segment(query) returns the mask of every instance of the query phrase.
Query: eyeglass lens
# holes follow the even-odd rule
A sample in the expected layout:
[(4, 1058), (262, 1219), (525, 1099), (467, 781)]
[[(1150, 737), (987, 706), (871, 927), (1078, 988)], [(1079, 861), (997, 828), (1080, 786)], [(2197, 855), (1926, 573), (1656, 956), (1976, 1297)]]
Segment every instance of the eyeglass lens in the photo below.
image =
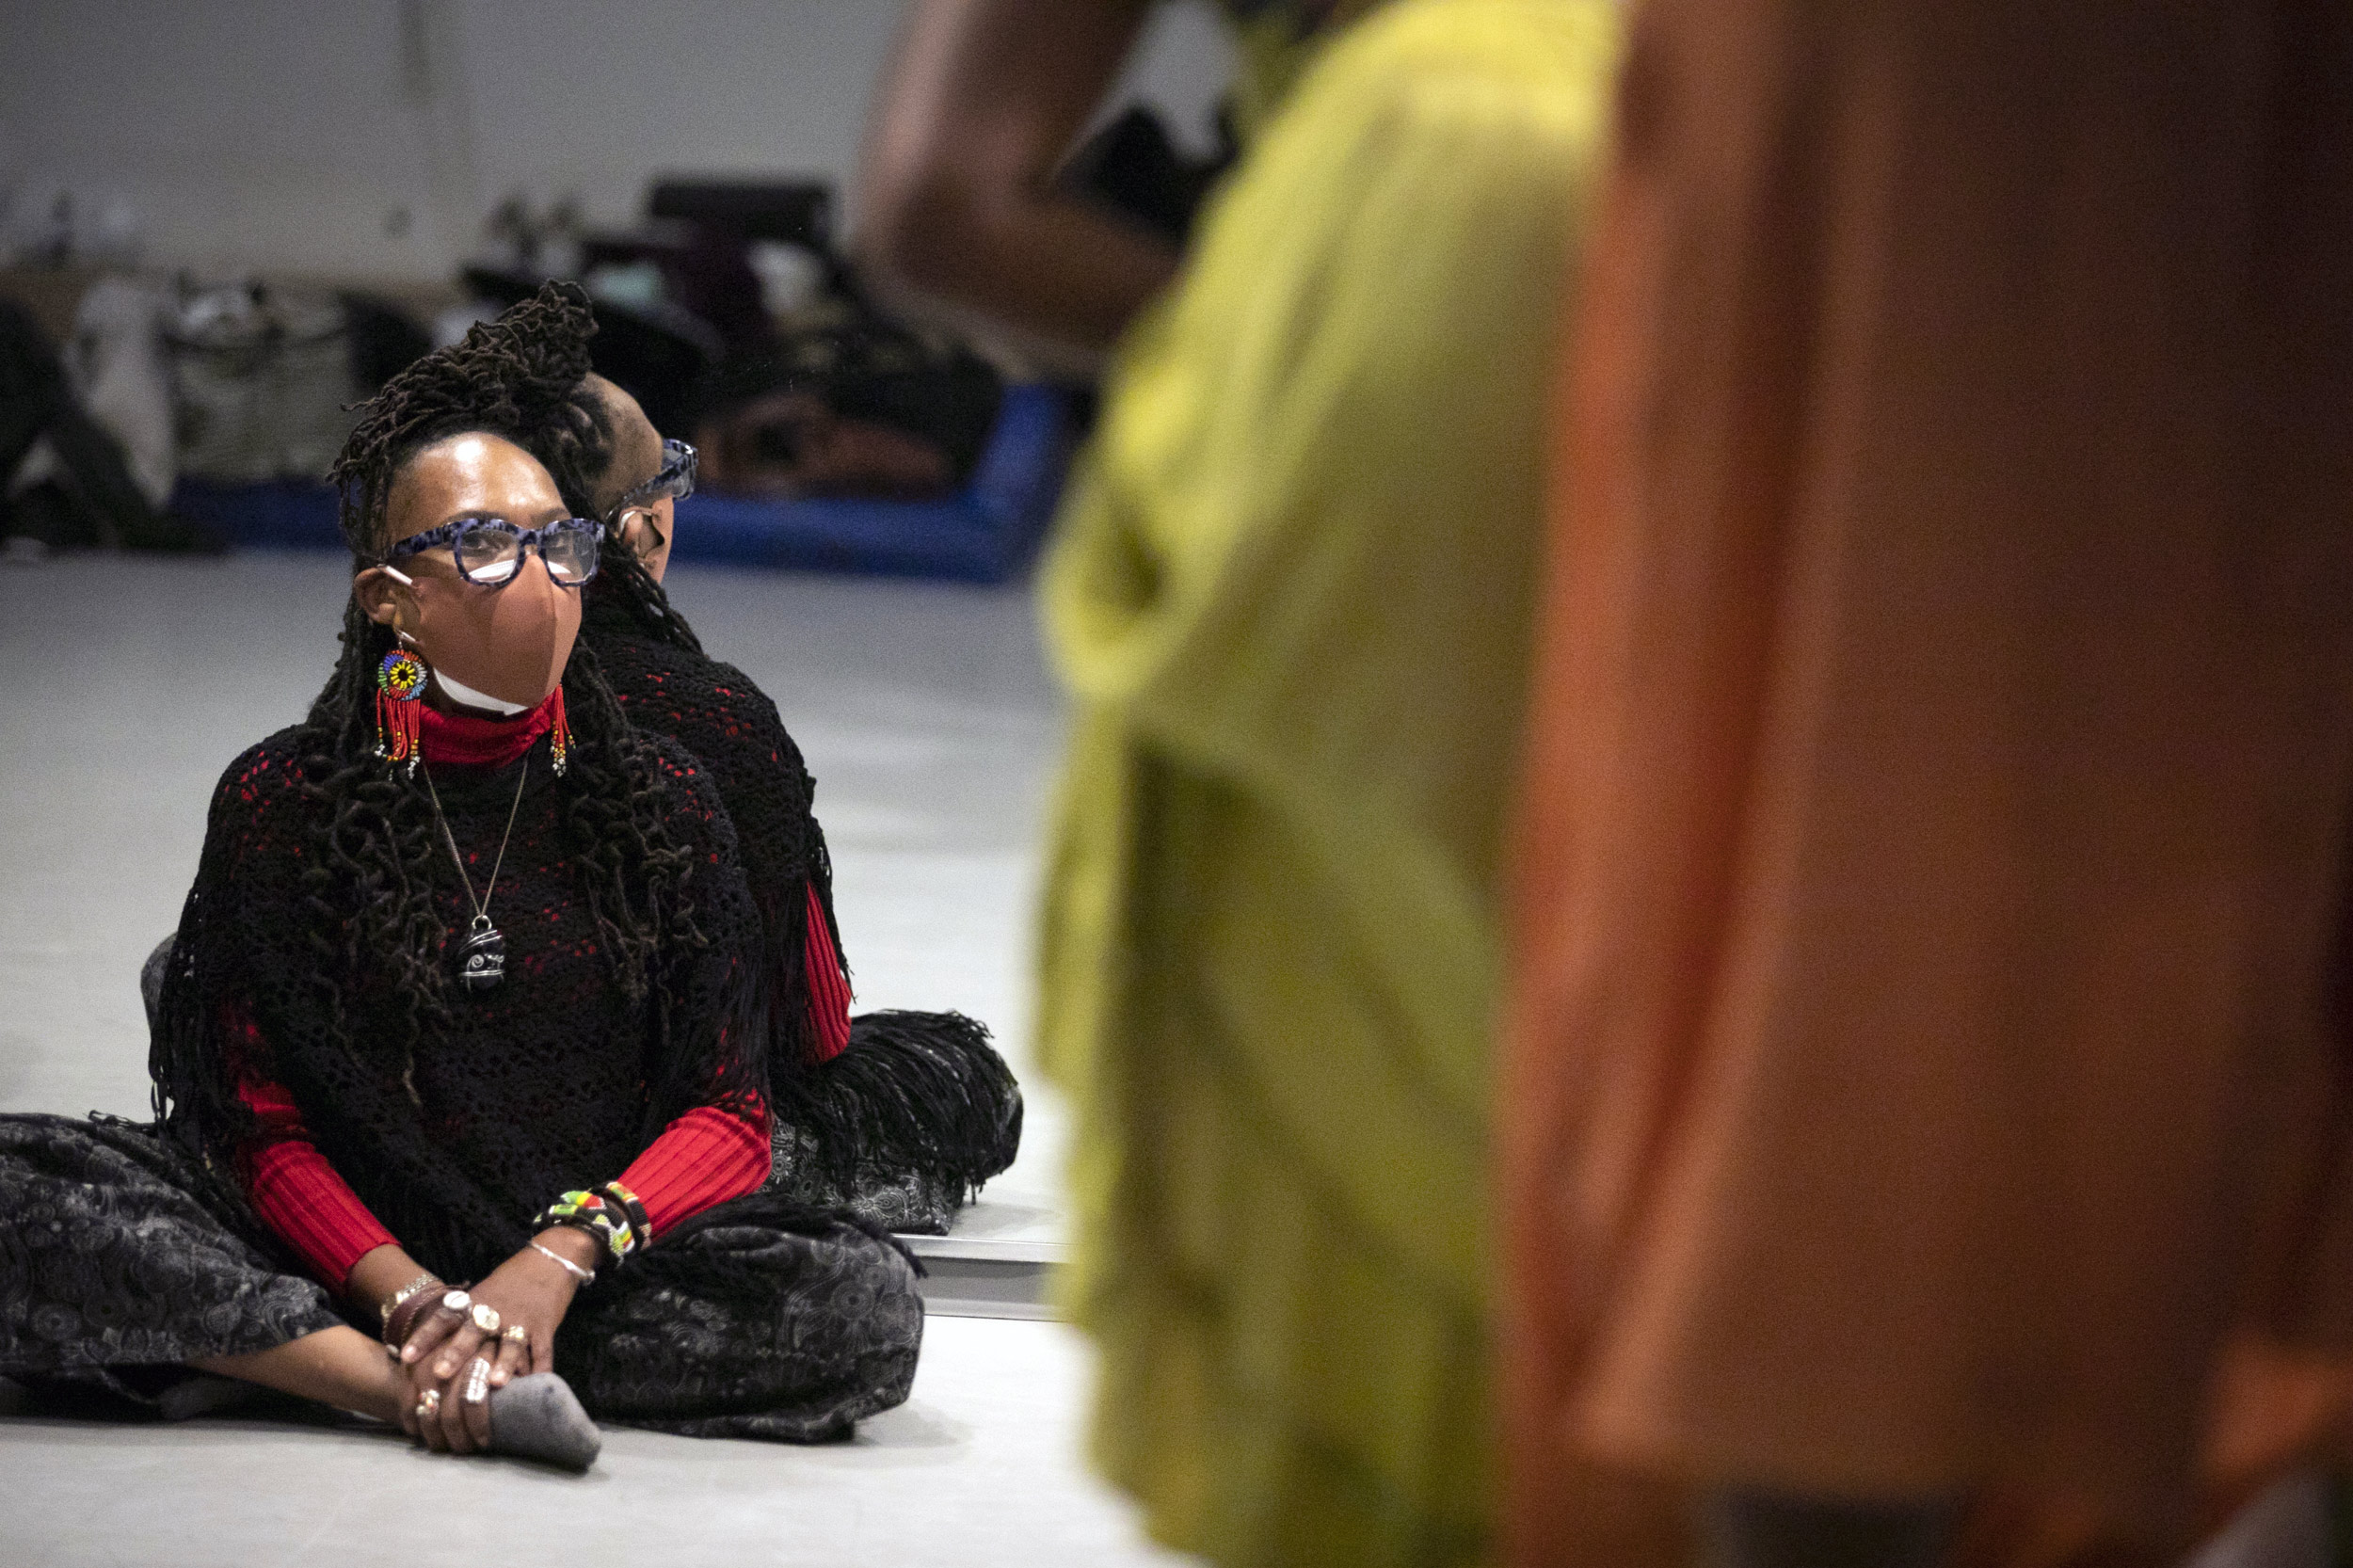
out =
[[(462, 531), (456, 542), (456, 559), (462, 572), (470, 581), (486, 584), (502, 584), (514, 576), (521, 561), (520, 536), (512, 527), (500, 524), (479, 524)], [(596, 532), (593, 526), (558, 524), (541, 531), (536, 547), (552, 580), (567, 585), (586, 582), (594, 574), (596, 559)]]
[(696, 448), (685, 442), (673, 439), (664, 440), (664, 463), (661, 477), (668, 492), (676, 499), (685, 499), (694, 493), (697, 464)]

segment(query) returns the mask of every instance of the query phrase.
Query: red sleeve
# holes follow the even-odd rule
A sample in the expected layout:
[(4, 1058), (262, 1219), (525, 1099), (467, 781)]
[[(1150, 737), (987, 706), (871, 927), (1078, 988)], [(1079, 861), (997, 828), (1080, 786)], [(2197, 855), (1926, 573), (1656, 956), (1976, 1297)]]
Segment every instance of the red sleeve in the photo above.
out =
[(850, 1035), (849, 1009), (852, 999), (815, 885), (807, 886), (808, 917), (806, 922), (805, 965), (810, 1000), (816, 1063), (832, 1060), (847, 1046)]
[(696, 1107), (675, 1120), (622, 1173), (618, 1181), (642, 1202), (655, 1237), (713, 1205), (755, 1191), (766, 1180), (772, 1166), (771, 1114), (763, 1100), (755, 1099), (749, 1111), (741, 1114), (712, 1106)]
[(297, 1106), (284, 1088), (268, 1081), (241, 1078), (237, 1096), (260, 1119), (262, 1131), (240, 1151), (238, 1171), (251, 1205), (262, 1221), (293, 1250), (313, 1275), (340, 1296), (354, 1264), (371, 1249), (395, 1241), (311, 1140)]

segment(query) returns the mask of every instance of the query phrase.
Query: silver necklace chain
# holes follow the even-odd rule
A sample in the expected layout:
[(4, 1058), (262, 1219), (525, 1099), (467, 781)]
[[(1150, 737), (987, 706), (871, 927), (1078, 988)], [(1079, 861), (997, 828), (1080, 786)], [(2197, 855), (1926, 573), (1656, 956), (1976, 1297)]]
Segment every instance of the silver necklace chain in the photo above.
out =
[(435, 790), (428, 765), (424, 770), (435, 815), (475, 914), (476, 927), (488, 926), (488, 905), (493, 894), (528, 776), (529, 757), (526, 752), (510, 812), (492, 871), (481, 898), (475, 898), (460, 855)]

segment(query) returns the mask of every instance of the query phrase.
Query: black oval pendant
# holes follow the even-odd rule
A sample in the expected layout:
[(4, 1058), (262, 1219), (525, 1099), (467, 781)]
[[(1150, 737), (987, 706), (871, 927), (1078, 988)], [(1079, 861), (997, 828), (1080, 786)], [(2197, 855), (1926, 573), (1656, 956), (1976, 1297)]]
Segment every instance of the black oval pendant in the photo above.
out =
[(486, 920), (479, 919), (460, 946), (457, 961), (458, 977), (469, 991), (480, 992), (494, 988), (504, 980), (505, 952), (503, 935)]

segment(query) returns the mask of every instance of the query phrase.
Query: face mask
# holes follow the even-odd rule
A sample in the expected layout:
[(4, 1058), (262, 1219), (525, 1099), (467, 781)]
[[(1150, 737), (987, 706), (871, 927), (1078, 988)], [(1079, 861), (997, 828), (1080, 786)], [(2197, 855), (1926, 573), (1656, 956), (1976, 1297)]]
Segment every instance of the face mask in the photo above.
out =
[(506, 702), (467, 686), (454, 678), (444, 669), (434, 669), (431, 673), (432, 681), (443, 690), (448, 696), (462, 707), (497, 713), (505, 718), (530, 711), (531, 705)]
[(421, 658), (442, 679), (451, 697), (468, 706), (483, 706), (468, 697), (481, 695), (521, 709), (535, 708), (559, 684), (581, 623), (580, 592), (554, 584), (536, 555), (524, 560), (511, 582), (498, 589), (436, 577), (417, 579), (413, 595), (420, 614), (409, 632)]

